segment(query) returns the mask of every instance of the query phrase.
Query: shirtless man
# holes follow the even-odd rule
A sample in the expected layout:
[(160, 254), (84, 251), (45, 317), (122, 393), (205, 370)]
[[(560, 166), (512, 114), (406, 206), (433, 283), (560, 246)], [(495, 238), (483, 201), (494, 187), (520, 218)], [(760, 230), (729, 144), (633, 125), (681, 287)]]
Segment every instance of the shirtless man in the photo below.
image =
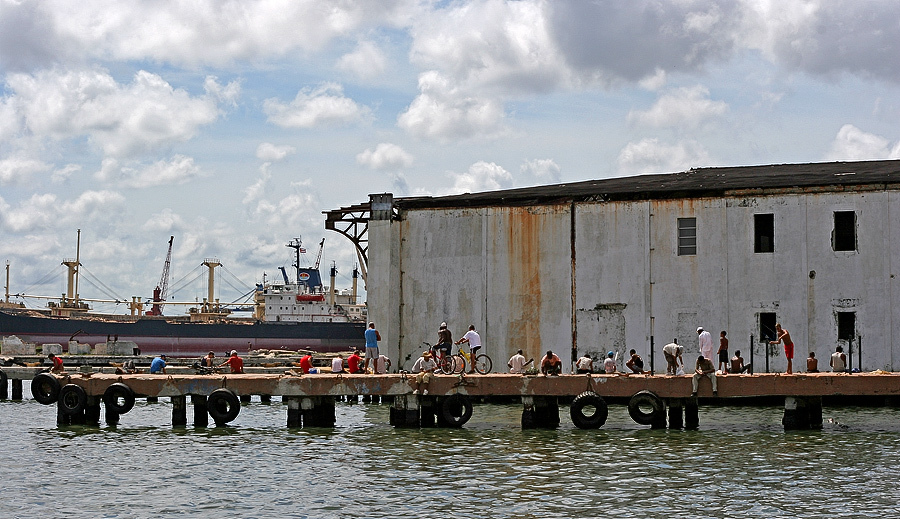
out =
[(718, 362), (719, 369), (723, 374), (727, 373), (729, 360), (728, 355), (728, 343), (727, 332), (724, 330), (720, 332), (720, 345), (717, 351), (718, 358), (719, 364)]
[(735, 373), (740, 374), (751, 369), (751, 365), (745, 365), (743, 357), (740, 354), (740, 350), (736, 350), (733, 357), (730, 360), (730, 364), (731, 364), (729, 372), (733, 374)]
[(780, 323), (775, 325), (775, 330), (777, 334), (777, 337), (775, 341), (769, 341), (770, 344), (777, 344), (783, 342), (787, 363), (787, 374), (792, 374), (792, 362), (794, 350), (794, 346), (789, 332), (781, 327)]
[(819, 371), (817, 367), (818, 365), (818, 360), (815, 356), (815, 353), (811, 350), (807, 359), (807, 373), (818, 373)]

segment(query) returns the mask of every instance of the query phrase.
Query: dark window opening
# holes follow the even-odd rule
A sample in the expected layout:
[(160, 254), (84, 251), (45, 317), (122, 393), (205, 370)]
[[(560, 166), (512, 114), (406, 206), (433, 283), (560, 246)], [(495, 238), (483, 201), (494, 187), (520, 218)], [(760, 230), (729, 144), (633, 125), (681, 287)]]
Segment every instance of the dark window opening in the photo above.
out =
[(856, 312), (838, 312), (837, 315), (838, 337), (839, 340), (845, 340), (849, 341), (855, 338), (855, 330)]
[(777, 334), (775, 330), (775, 326), (777, 322), (775, 313), (764, 312), (759, 314), (759, 337), (761, 342), (773, 341), (777, 339)]
[(678, 240), (677, 255), (696, 255), (697, 233), (696, 218), (679, 218), (677, 221), (677, 234)]
[(756, 214), (754, 217), (754, 253), (774, 253), (774, 214)]
[(856, 222), (856, 216), (855, 211), (836, 211), (834, 214), (834, 231), (832, 237), (834, 251), (853, 251), (857, 250)]

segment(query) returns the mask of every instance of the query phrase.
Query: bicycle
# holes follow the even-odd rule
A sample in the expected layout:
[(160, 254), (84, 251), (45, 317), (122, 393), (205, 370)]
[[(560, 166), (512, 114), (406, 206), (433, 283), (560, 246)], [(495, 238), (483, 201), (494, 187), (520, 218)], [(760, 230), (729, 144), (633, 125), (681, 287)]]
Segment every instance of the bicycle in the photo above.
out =
[(465, 359), (460, 355), (446, 354), (440, 349), (435, 350), (433, 345), (423, 340), (423, 344), (428, 348), (428, 351), (432, 351), (438, 368), (444, 374), (448, 375), (457, 372), (461, 372), (465, 370)]
[(465, 362), (472, 366), (474, 370), (480, 374), (487, 374), (491, 372), (492, 368), (492, 360), (487, 354), (481, 354), (477, 355), (473, 358), (471, 351), (469, 352), (464, 351), (460, 345), (457, 355), (461, 356), (463, 360), (463, 370), (465, 367)]

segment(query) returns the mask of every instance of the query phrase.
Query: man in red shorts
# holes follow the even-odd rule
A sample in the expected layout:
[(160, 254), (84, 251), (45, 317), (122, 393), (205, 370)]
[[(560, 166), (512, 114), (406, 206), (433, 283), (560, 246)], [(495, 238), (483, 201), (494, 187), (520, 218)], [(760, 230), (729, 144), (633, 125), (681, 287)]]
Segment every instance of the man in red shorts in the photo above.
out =
[(791, 339), (789, 332), (781, 327), (780, 323), (775, 325), (775, 329), (777, 334), (777, 339), (774, 341), (768, 341), (772, 344), (777, 344), (783, 341), (785, 353), (787, 360), (787, 374), (792, 374), (792, 361), (794, 350), (794, 345)]

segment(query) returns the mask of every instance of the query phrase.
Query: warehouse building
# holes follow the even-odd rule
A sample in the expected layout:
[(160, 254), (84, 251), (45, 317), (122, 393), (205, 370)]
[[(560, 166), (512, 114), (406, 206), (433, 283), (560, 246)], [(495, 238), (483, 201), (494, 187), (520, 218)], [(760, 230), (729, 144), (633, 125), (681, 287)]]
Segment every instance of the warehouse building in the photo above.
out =
[(699, 325), (712, 333), (717, 345), (719, 332), (727, 329), (731, 352), (739, 348), (748, 363), (752, 354), (755, 372), (786, 370), (783, 347), (768, 345), (777, 322), (790, 331), (795, 345), (794, 371), (804, 371), (807, 353), (814, 350), (824, 371), (830, 355), (839, 345), (852, 353), (853, 368), (900, 370), (900, 257), (900, 160), (691, 169), (680, 173), (646, 175), (451, 196), (394, 198), (391, 194), (371, 194), (369, 203), (328, 212), (327, 227), (352, 237), (365, 263), (369, 317), (376, 322), (390, 357), (406, 370), (423, 350), (423, 341), (436, 342), (438, 325), (445, 320), (456, 339), (475, 324), (497, 371), (505, 371), (507, 358), (520, 348), (537, 361), (547, 349), (555, 351), (568, 365), (571, 354), (617, 352), (620, 370), (633, 347), (648, 363), (652, 353), (657, 373), (665, 370), (661, 347), (674, 340), (685, 346), (689, 371), (699, 351), (696, 330)]

